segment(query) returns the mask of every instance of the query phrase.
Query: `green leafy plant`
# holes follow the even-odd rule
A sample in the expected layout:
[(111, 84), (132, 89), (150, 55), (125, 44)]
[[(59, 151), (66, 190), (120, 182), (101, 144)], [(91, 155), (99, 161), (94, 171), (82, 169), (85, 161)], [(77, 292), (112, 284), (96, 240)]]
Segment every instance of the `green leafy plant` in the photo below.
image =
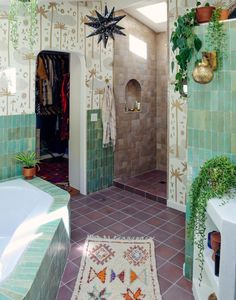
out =
[[(202, 47), (202, 42), (199, 37), (195, 34), (193, 29), (196, 24), (195, 22), (196, 10), (192, 9), (187, 11), (183, 16), (179, 16), (174, 24), (175, 28), (171, 35), (172, 51), (176, 54), (175, 56), (178, 66), (178, 68), (175, 79), (175, 91), (177, 91), (182, 95), (184, 94), (183, 87), (187, 80), (188, 74), (188, 65), (191, 59), (195, 56), (198, 63), (197, 54)], [(172, 68), (174, 66), (172, 62)]]
[(34, 152), (20, 152), (22, 153), (18, 153), (15, 157), (16, 160), (22, 164), (24, 168), (33, 168), (39, 165), (39, 161), (36, 157), (36, 153)]
[(216, 51), (218, 68), (221, 69), (223, 64), (223, 60), (226, 54), (227, 42), (226, 34), (224, 29), (224, 25), (223, 23), (219, 21), (221, 13), (222, 8), (221, 7), (217, 7), (213, 12), (211, 20), (208, 25), (206, 39), (207, 51)]
[(19, 37), (18, 29), (19, 31), (19, 18), (24, 17), (29, 18), (30, 20), (30, 25), (28, 31), (28, 43), (31, 50), (33, 49), (33, 45), (35, 44), (36, 31), (37, 15), (37, 0), (10, 0), (9, 18), (10, 24), (10, 37), (14, 48), (17, 49), (18, 45)]
[[(201, 169), (198, 176), (195, 179), (192, 184), (189, 195), (190, 203), (190, 217), (189, 221), (187, 225), (188, 236), (195, 244), (198, 249), (198, 256), (200, 271), (200, 276), (199, 280), (202, 281), (202, 273), (204, 266), (204, 243), (206, 239), (206, 213), (207, 203), (209, 199), (214, 198), (221, 198), (231, 191), (232, 188), (236, 188), (236, 165), (231, 162), (228, 158), (224, 156), (220, 156), (212, 159), (206, 162)], [(224, 204), (223, 200), (221, 204)]]

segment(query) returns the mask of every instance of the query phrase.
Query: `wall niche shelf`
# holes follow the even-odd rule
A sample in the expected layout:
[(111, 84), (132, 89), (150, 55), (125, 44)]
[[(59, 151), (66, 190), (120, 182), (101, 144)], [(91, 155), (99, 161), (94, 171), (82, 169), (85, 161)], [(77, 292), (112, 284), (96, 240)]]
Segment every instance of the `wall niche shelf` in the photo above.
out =
[(133, 79), (129, 80), (125, 88), (125, 112), (131, 113), (134, 112), (140, 112), (141, 110), (141, 100), (142, 90), (141, 85), (136, 79)]
[(209, 200), (207, 208), (206, 231), (206, 238), (208, 233), (214, 230), (221, 232), (221, 243), (220, 268), (219, 277), (215, 276), (214, 269), (214, 263), (211, 256), (212, 256), (213, 251), (207, 247), (207, 241), (205, 242), (203, 280), (199, 285), (199, 276), (200, 272), (197, 259), (198, 248), (194, 247), (193, 283), (193, 292), (195, 300), (207, 300), (211, 293), (215, 293), (218, 300), (236, 300), (236, 195), (230, 199), (213, 199)]

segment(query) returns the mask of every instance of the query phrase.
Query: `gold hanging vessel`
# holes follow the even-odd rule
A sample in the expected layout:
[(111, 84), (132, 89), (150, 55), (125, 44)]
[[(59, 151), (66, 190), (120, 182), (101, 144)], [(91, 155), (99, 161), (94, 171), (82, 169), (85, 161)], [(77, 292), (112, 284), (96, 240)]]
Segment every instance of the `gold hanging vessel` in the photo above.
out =
[(213, 66), (209, 61), (208, 57), (207, 57), (206, 53), (203, 53), (203, 56), (202, 61), (197, 64), (193, 71), (192, 76), (195, 82), (199, 83), (200, 84), (205, 84), (209, 83), (213, 80), (214, 76), (214, 72), (215, 66), (213, 68)]

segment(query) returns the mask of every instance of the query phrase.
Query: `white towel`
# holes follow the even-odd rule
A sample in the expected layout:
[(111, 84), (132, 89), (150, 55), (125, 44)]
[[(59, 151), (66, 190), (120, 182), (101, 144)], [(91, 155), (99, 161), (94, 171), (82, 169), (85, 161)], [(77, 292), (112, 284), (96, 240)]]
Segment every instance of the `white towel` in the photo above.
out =
[(116, 140), (116, 113), (114, 96), (112, 87), (110, 85), (105, 87), (104, 95), (102, 103), (102, 112), (103, 132), (103, 147), (108, 147), (110, 143), (112, 144), (113, 148), (113, 150), (115, 150)]

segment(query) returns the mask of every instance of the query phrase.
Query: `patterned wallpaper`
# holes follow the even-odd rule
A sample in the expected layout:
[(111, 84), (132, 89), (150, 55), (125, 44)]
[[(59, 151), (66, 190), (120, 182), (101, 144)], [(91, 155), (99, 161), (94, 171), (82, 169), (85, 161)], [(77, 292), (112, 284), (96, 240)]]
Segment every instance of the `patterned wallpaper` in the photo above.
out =
[[(187, 195), (186, 191), (187, 177), (187, 136), (186, 132), (187, 120), (187, 101), (179, 96), (179, 94), (174, 91), (175, 70), (172, 74), (171, 67), (171, 62), (174, 61), (174, 56), (170, 46), (169, 59), (169, 70), (168, 109), (168, 116), (169, 134), (168, 138), (169, 166), (169, 190), (168, 203), (170, 206), (184, 210), (185, 208)], [(174, 27), (174, 22), (177, 17), (185, 11), (185, 8), (195, 4), (195, 1), (187, 1), (169, 0), (169, 37)]]
[[(19, 25), (19, 43), (17, 51), (14, 49), (9, 38), (9, 30), (8, 9), (0, 6), (0, 106), (0, 115), (30, 114), (34, 112), (34, 89), (35, 67), (36, 56), (38, 52), (44, 49), (50, 49), (60, 51), (77, 51), (85, 55), (87, 69), (86, 84), (88, 91), (86, 100), (88, 109), (98, 109), (102, 96), (105, 79), (112, 81), (113, 47), (113, 43), (110, 42), (105, 50), (102, 45), (97, 45), (97, 36), (86, 40), (86, 36), (90, 33), (91, 29), (84, 24), (87, 20), (86, 15), (94, 15), (96, 8), (99, 12), (104, 9), (103, 1), (94, 1), (62, 2), (64, 1), (53, 2), (39, 1), (37, 16), (36, 44), (33, 53), (27, 46), (27, 32), (29, 29), (29, 20), (21, 15)], [(16, 93), (14, 94), (9, 87), (7, 73), (16, 74)]]

